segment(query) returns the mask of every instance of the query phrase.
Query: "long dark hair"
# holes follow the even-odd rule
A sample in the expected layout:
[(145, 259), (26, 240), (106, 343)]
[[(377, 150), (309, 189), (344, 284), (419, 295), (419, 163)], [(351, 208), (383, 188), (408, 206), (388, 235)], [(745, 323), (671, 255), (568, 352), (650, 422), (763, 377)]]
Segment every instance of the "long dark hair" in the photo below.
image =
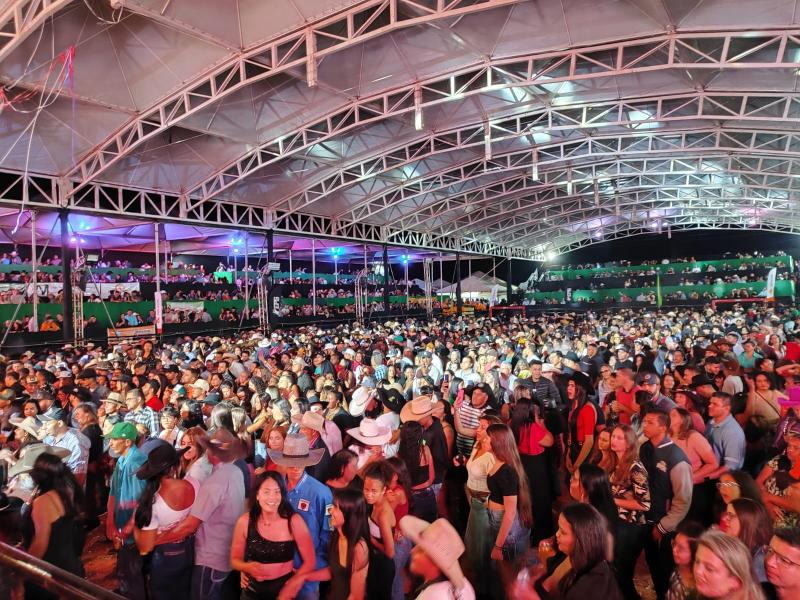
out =
[(767, 545), (773, 534), (773, 527), (772, 522), (763, 504), (757, 502), (751, 499), (741, 497), (732, 501), (731, 505), (740, 523), (739, 539), (747, 546), (751, 553)]
[(138, 504), (135, 511), (134, 520), (136, 527), (142, 529), (151, 523), (153, 506), (156, 494), (160, 487), (161, 481), (164, 476), (175, 476), (178, 471), (180, 462), (147, 479), (145, 487), (139, 497)]
[(255, 485), (252, 489), (251, 498), (251, 507), (249, 513), (250, 522), (255, 524), (263, 511), (258, 501), (258, 494), (265, 481), (269, 479), (273, 480), (279, 487), (281, 494), (281, 500), (278, 507), (278, 515), (282, 518), (289, 520), (291, 529), (291, 517), (296, 513), (288, 499), (288, 491), (283, 476), (274, 471), (265, 471), (257, 480)]
[[(348, 488), (333, 489), (333, 501), (343, 513), (344, 521), (342, 532), (348, 542), (348, 548), (346, 560), (348, 566), (352, 568), (353, 550), (361, 539), (370, 547), (370, 539), (367, 512), (367, 505), (362, 492)], [(338, 529), (332, 537), (331, 544), (338, 544)]]
[(565, 595), (572, 585), (584, 574), (588, 572), (597, 564), (605, 561), (608, 548), (608, 525), (605, 517), (591, 505), (582, 503), (574, 503), (565, 507), (562, 514), (571, 527), (575, 542), (572, 554), (569, 558), (571, 562), (571, 569), (564, 577), (559, 584), (560, 592)]
[(598, 466), (584, 463), (579, 468), (579, 474), (581, 486), (585, 492), (589, 504), (598, 510), (607, 520), (609, 527), (613, 527), (618, 518), (618, 511), (614, 501), (609, 479), (607, 473)]
[(330, 460), (326, 474), (323, 481), (326, 481), (340, 478), (343, 474), (346, 467), (353, 459), (357, 459), (357, 455), (350, 450), (345, 448), (334, 453)]
[(68, 467), (55, 455), (45, 452), (37, 457), (30, 475), (38, 489), (37, 497), (51, 491), (55, 491), (63, 504), (65, 515), (73, 516), (81, 512), (84, 499), (82, 489)]
[(410, 471), (417, 468), (421, 465), (421, 461), (423, 444), (423, 427), (416, 421), (405, 422), (400, 431), (400, 441), (397, 455), (403, 460)]
[(413, 499), (411, 479), (407, 466), (403, 459), (397, 456), (394, 456), (387, 459), (387, 463), (396, 475), (398, 484), (403, 488), (408, 505), (409, 511), (412, 509)]

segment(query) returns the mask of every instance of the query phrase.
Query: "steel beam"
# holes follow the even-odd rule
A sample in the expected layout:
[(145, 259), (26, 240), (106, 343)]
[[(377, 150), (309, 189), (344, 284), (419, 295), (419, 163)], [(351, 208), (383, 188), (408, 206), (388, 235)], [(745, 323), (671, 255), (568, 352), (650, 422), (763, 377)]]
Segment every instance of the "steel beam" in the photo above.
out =
[(54, 15), (64, 7), (70, 4), (73, 0), (10, 0), (0, 12), (0, 63), (4, 60), (33, 32), (43, 25), (46, 19)]

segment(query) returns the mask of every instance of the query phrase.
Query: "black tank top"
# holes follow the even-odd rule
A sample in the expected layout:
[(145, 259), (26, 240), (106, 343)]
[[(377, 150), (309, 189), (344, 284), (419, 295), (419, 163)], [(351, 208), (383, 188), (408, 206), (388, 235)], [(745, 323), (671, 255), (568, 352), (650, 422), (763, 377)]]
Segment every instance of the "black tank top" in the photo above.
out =
[(264, 564), (281, 563), (293, 561), (296, 548), (296, 543), (294, 539), (285, 541), (274, 541), (263, 538), (257, 530), (257, 525), (250, 517), (248, 520), (248, 528), (244, 560), (258, 562)]

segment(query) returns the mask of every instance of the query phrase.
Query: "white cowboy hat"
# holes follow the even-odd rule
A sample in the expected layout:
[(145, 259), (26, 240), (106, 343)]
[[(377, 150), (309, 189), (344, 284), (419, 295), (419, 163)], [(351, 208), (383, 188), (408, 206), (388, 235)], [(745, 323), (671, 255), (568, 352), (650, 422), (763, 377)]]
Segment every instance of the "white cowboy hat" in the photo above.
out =
[(432, 396), (428, 395), (424, 395), (416, 398), (404, 405), (400, 413), (400, 418), (401, 422), (418, 421), (432, 414), (436, 407), (437, 401), (433, 400)]
[(376, 390), (362, 386), (359, 386), (353, 393), (348, 405), (350, 414), (356, 417), (363, 415), (370, 400), (376, 395)]
[(413, 516), (407, 515), (400, 520), (400, 526), (403, 534), (424, 551), (430, 560), (435, 564), (457, 589), (461, 589), (465, 583), (465, 579), (459, 564), (459, 557), (463, 554), (465, 547), (460, 536), (453, 526), (445, 518), (440, 518), (431, 523)]
[(23, 418), (16, 416), (9, 417), (9, 422), (15, 427), (23, 430), (31, 435), (40, 441), (43, 437), (41, 430), (42, 424), (36, 417), (31, 416)]
[(320, 433), (324, 433), (324, 423), (325, 419), (321, 414), (311, 411), (307, 411), (301, 415), (299, 414), (292, 415), (292, 422), (300, 424), (301, 427), (306, 427)]
[(267, 450), (269, 456), (276, 464), (287, 467), (303, 467), (312, 466), (318, 464), (321, 460), (325, 451), (324, 448), (310, 450), (308, 440), (305, 435), (299, 434), (290, 434), (285, 437), (283, 452), (281, 452), (270, 449)]
[(23, 457), (14, 464), (8, 471), (8, 479), (10, 480), (18, 475), (32, 471), (37, 458), (42, 454), (47, 453), (52, 454), (63, 460), (71, 455), (70, 451), (64, 448), (52, 446), (40, 443), (27, 446)]
[(368, 446), (381, 446), (391, 441), (392, 433), (389, 427), (378, 425), (376, 421), (372, 419), (365, 418), (361, 422), (358, 427), (346, 430), (350, 436)]

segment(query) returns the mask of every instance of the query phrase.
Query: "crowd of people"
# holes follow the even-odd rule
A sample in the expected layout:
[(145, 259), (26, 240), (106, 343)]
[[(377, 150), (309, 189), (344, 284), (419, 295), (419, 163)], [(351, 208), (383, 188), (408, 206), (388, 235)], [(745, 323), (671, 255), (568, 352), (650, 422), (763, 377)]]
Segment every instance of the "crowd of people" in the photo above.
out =
[[(800, 586), (800, 313), (762, 308), (722, 312), (622, 310), (600, 313), (392, 322), (322, 328), (311, 326), (242, 335), (234, 339), (202, 338), (32, 351), (3, 360), (0, 404), (0, 471), (5, 482), (0, 500), (0, 537), (73, 574), (83, 575), (82, 550), (87, 533), (97, 527), (115, 547), (117, 589), (125, 598), (226, 598), (458, 599), (640, 599), (634, 573), (643, 555), (658, 600), (799, 598)], [(25, 598), (53, 598), (31, 580), (24, 584)], [(0, 598), (18, 580), (0, 575)]]

